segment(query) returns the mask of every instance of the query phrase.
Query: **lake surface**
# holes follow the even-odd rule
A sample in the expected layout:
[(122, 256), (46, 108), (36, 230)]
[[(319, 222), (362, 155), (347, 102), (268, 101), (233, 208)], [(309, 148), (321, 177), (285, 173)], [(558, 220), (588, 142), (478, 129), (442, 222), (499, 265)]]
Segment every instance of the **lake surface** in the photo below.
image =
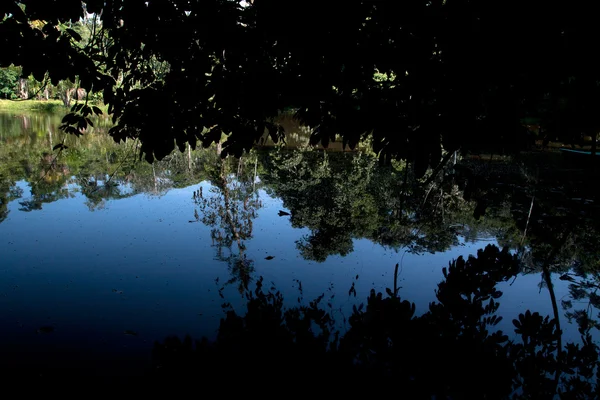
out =
[[(2, 367), (18, 364), (106, 366), (129, 373), (149, 359), (153, 343), (171, 335), (215, 338), (225, 301), (241, 312), (246, 302), (241, 294), (260, 277), (283, 293), (287, 305), (297, 305), (302, 294), (305, 303), (323, 293), (342, 328), (354, 305), (364, 302), (371, 288), (381, 291), (393, 286), (395, 265), (399, 263), (398, 274), (399, 296), (416, 304), (417, 313), (425, 313), (443, 276), (442, 270), (452, 259), (473, 254), (488, 244), (505, 245), (522, 255), (525, 267), (514, 281), (499, 285), (502, 321), (497, 327), (513, 337), (511, 320), (527, 309), (553, 316), (551, 295), (535, 260), (546, 247), (542, 234), (545, 214), (528, 220), (526, 233), (519, 221), (529, 215), (531, 198), (495, 202), (479, 220), (472, 215), (479, 202), (463, 200), (458, 183), (420, 192), (403, 185), (405, 175), (402, 163), (383, 168), (368, 150), (346, 151), (340, 146), (333, 151), (309, 148), (307, 134), (287, 121), (290, 138), (286, 146), (264, 145), (239, 159), (220, 160), (217, 147), (177, 152), (152, 166), (139, 160), (135, 141), (117, 146), (105, 132), (109, 121), (100, 121), (82, 138), (65, 137), (58, 128), (61, 116), (44, 114), (20, 115), (0, 114), (0, 347)], [(597, 315), (595, 289), (577, 292), (565, 275), (591, 280), (598, 253), (578, 251), (583, 244), (595, 241), (595, 217), (584, 234), (571, 236), (563, 258), (552, 263), (552, 281), (559, 308), (563, 340), (578, 341), (575, 310)], [(53, 146), (64, 142), (69, 148), (59, 153)]]

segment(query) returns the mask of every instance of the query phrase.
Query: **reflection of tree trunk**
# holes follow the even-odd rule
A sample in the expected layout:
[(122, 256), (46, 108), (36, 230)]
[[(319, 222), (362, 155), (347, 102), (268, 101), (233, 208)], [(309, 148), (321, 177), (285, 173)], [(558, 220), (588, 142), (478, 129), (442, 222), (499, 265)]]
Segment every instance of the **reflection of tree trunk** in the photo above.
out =
[(443, 225), (445, 222), (444, 202), (444, 196), (443, 189), (440, 189), (441, 206), (442, 220)]
[[(550, 263), (553, 261), (566, 242), (567, 239), (570, 234), (570, 228), (562, 235), (560, 242), (555, 245), (542, 267), (542, 271), (543, 278), (549, 291), (553, 311), (554, 319), (556, 323), (556, 330), (558, 333), (557, 349), (559, 360), (561, 357), (563, 352), (562, 345), (562, 334), (556, 297), (551, 279), (551, 274), (549, 270)], [(560, 369), (557, 369), (555, 376), (555, 385), (558, 386), (560, 375)]]
[(237, 262), (240, 283), (239, 290), (241, 294), (248, 287), (249, 273), (244, 255), (244, 249), (240, 235), (240, 230), (237, 229), (235, 216), (233, 215), (232, 208), (232, 202), (226, 178), (225, 163), (221, 159), (221, 167), (220, 182), (224, 198), (225, 220), (230, 230), (237, 245), (239, 254)]
[(253, 192), (255, 192), (255, 188), (257, 173), (257, 161), (258, 157), (256, 157), (255, 160), (254, 172), (253, 183)]
[(219, 141), (216, 145), (216, 152), (218, 156), (220, 156), (222, 152), (222, 146), (220, 142)]
[(191, 171), (192, 169), (192, 165), (191, 150), (191, 146), (188, 142), (187, 146), (188, 150), (187, 154), (188, 162), (188, 170)]
[(221, 161), (221, 172), (220, 176), (223, 193), (224, 199), (224, 205), (225, 209), (226, 221), (230, 228), (234, 238), (238, 242), (238, 246), (241, 246), (240, 237), (237, 229), (235, 223), (232, 211), (231, 210), (231, 201), (224, 169), (225, 164)]
[(525, 240), (529, 222), (531, 216), (534, 203), (534, 199), (535, 197), (533, 195), (532, 199), (529, 212), (528, 215), (525, 228), (523, 234), (523, 236), (521, 242), (521, 246), (522, 246)]
[(404, 208), (404, 201), (408, 194), (407, 188), (408, 178), (408, 170), (409, 166), (408, 159), (406, 159), (405, 162), (404, 181), (402, 187), (401, 200), (400, 207), (400, 211), (403, 212)]
[(426, 181), (423, 186), (425, 186), (432, 182), (437, 176), (439, 172), (443, 169), (453, 155), (456, 163), (456, 151), (454, 152), (448, 152), (443, 158), (437, 166), (436, 166), (431, 175)]
[(53, 141), (51, 128), (48, 128), (49, 139), (50, 145), (50, 150), (52, 153), (53, 149)]
[[(544, 266), (542, 274), (550, 295), (554, 317), (556, 324), (556, 329), (558, 333), (558, 341), (557, 345), (559, 358), (562, 353), (562, 334), (555, 292), (554, 291), (548, 266), (548, 261)], [(558, 385), (559, 377), (559, 369), (557, 369), (555, 377), (555, 384)]]
[(597, 162), (596, 158), (597, 148), (597, 135), (599, 135), (595, 132), (592, 136), (591, 158), (592, 166), (592, 172), (596, 172), (596, 166)]
[(398, 262), (395, 266), (394, 273), (394, 296), (397, 296), (399, 288), (398, 288), (397, 284), (398, 272), (399, 265)]
[(155, 169), (154, 164), (152, 164), (153, 177), (154, 187), (154, 192), (156, 193), (158, 192), (157, 187), (157, 181)]

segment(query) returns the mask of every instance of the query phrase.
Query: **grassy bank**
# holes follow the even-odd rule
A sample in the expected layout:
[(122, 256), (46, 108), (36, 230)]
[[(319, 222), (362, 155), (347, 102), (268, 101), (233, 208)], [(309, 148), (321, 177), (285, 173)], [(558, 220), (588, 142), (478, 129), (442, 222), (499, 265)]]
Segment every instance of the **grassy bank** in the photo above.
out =
[(0, 100), (0, 112), (11, 112), (15, 113), (28, 112), (55, 112), (68, 110), (60, 100), (22, 100), (18, 101), (8, 100)]
[[(62, 101), (58, 100), (6, 100), (0, 99), (0, 112), (21, 113), (37, 112), (60, 113), (65, 113), (69, 111), (69, 108), (63, 105)], [(87, 104), (91, 104), (95, 105), (101, 109), (106, 115), (108, 107), (105, 105), (91, 102)], [(76, 104), (74, 100), (71, 104), (72, 105)]]

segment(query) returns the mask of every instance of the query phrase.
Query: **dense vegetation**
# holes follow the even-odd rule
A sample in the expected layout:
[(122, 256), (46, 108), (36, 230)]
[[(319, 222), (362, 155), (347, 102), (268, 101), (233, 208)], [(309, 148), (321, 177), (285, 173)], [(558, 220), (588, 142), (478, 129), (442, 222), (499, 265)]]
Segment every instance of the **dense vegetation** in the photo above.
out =
[[(598, 123), (593, 111), (599, 103), (597, 62), (591, 50), (598, 37), (590, 8), (538, 1), (492, 3), (485, 1), (440, 0), (397, 2), (331, 1), (326, 3), (304, 2), (290, 7), (274, 0), (259, 0), (243, 5), (234, 0), (85, 1), (70, 0), (56, 8), (52, 2), (4, 1), (0, 9), (1, 67), (21, 66), (23, 76), (58, 85), (62, 81), (76, 82), (87, 91), (101, 94), (117, 125), (110, 131), (114, 139), (140, 138), (142, 152), (148, 160), (164, 158), (176, 145), (183, 151), (186, 143), (208, 145), (228, 135), (222, 153), (239, 155), (266, 132), (278, 139), (285, 133), (273, 119), (282, 109), (294, 108), (297, 118), (312, 129), (312, 141), (327, 143), (338, 133), (351, 148), (370, 135), (374, 149), (384, 158), (410, 159), (418, 176), (439, 163), (445, 151), (485, 149), (497, 153), (518, 150), (531, 141), (523, 122), (537, 121), (546, 140), (557, 137), (577, 141), (591, 136), (594, 151)], [(78, 117), (66, 120), (70, 133), (86, 126), (90, 108), (77, 108)], [(92, 29), (86, 38), (73, 26), (84, 20)]]

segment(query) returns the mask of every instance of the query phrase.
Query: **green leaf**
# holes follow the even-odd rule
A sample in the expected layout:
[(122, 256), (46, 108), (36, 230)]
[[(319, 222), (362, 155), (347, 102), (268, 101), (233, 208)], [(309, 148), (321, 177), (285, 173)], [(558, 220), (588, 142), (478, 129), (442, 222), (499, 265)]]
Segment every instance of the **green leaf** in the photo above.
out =
[(73, 39), (77, 41), (81, 41), (82, 39), (82, 37), (74, 30), (70, 28), (67, 28), (66, 31)]

